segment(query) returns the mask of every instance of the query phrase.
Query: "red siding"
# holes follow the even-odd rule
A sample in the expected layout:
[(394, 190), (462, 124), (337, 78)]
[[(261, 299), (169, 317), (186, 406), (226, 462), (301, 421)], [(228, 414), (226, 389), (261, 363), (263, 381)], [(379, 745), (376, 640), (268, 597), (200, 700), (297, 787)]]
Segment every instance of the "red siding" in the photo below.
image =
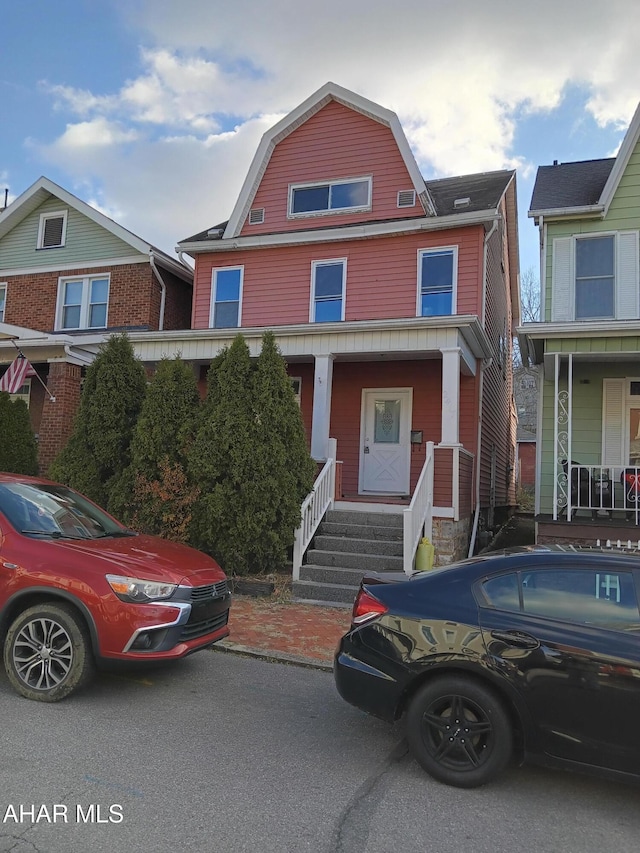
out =
[(349, 321), (411, 317), (416, 317), (418, 249), (458, 245), (458, 285), (457, 314), (479, 314), (481, 310), (481, 286), (483, 228), (478, 227), (350, 241), (202, 254), (196, 257), (195, 290), (193, 328), (209, 328), (212, 269), (217, 267), (244, 265), (241, 327), (266, 327), (309, 322), (311, 287), (311, 262), (317, 259), (347, 258), (345, 319)]
[[(386, 125), (332, 100), (319, 111), (276, 145), (251, 207), (265, 209), (264, 223), (259, 225), (244, 224), (241, 231), (243, 236), (286, 231), (296, 231), (311, 227), (329, 227), (356, 222), (424, 215), (424, 210), (419, 202), (412, 208), (397, 208), (397, 191), (413, 189), (413, 184), (391, 131)], [(372, 176), (372, 209), (365, 212), (327, 215), (288, 219), (288, 191), (291, 184), (360, 177)]]

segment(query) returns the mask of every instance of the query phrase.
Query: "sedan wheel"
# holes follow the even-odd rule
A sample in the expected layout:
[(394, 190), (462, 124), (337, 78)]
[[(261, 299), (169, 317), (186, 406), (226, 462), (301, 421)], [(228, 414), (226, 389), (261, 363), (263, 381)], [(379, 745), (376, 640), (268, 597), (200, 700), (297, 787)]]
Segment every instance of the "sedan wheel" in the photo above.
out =
[(4, 647), (4, 662), (9, 680), (16, 691), (27, 698), (45, 702), (59, 701), (80, 687), (92, 673), (93, 667), (90, 645), (86, 629), (77, 613), (69, 605), (48, 603), (32, 607), (20, 614), (9, 628)]
[(417, 760), (428, 773), (441, 782), (463, 788), (477, 787), (488, 782), (506, 767), (512, 754), (513, 738), (511, 724), (502, 704), (491, 691), (479, 684), (459, 676), (442, 677), (425, 685), (414, 697), (407, 714), (407, 739)]

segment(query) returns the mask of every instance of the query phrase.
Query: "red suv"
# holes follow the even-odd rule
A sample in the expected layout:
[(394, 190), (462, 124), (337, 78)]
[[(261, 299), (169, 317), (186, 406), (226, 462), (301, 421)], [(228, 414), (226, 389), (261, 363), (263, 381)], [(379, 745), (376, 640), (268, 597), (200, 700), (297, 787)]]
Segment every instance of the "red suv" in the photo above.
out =
[(4, 648), (4, 665), (13, 688), (25, 697), (49, 703), (62, 699), (84, 684), (100, 661), (157, 661), (175, 659), (207, 647), (227, 636), (230, 596), (225, 575), (213, 558), (186, 546), (129, 530), (85, 497), (65, 486), (38, 478), (0, 473), (0, 642)]

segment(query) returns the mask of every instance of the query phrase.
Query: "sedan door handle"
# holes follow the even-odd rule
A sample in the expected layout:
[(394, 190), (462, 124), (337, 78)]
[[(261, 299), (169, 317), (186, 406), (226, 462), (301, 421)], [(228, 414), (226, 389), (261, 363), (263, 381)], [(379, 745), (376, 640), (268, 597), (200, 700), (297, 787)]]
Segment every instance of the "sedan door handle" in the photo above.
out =
[(538, 648), (540, 644), (538, 640), (531, 635), (524, 632), (516, 631), (496, 631), (491, 632), (492, 638), (502, 641), (510, 645), (525, 649), (534, 649)]

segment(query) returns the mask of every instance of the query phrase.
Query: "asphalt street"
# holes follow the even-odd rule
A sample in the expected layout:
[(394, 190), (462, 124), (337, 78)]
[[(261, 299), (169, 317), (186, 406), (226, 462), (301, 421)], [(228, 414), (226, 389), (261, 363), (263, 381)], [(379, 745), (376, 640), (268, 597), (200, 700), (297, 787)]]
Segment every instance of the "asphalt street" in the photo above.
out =
[(159, 669), (102, 675), (85, 691), (55, 706), (31, 702), (14, 695), (4, 675), (0, 679), (0, 718), (2, 722), (2, 757), (0, 771), (0, 850), (15, 853), (165, 853), (178, 850), (267, 853), (454, 853), (512, 853), (520, 851), (575, 853), (636, 853), (640, 834), (639, 789), (567, 773), (528, 768), (512, 770), (492, 786), (468, 792), (443, 786), (428, 778), (407, 754), (401, 723), (391, 726), (362, 714), (338, 698), (329, 672), (208, 651)]

